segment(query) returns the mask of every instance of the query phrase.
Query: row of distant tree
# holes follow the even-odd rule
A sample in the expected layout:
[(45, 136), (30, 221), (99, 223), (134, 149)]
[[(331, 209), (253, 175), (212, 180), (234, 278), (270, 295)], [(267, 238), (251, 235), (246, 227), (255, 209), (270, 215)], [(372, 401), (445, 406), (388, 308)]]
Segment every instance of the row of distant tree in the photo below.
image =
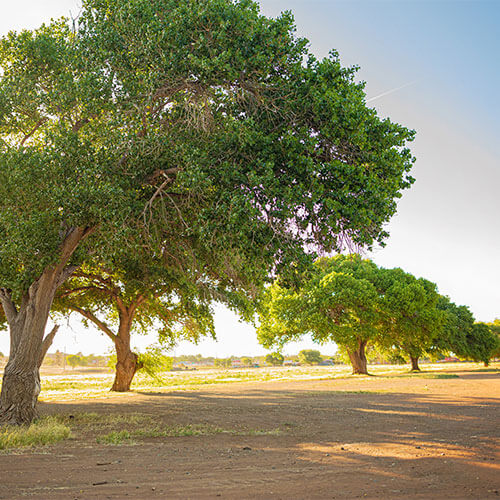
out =
[(367, 348), (381, 358), (399, 362), (409, 360), (414, 371), (419, 369), (418, 362), (421, 357), (429, 356), (435, 359), (452, 354), (464, 359), (489, 363), (490, 359), (500, 356), (500, 320), (488, 324), (477, 322), (468, 307), (455, 305), (448, 297), (439, 294), (437, 285), (424, 278), (418, 278), (398, 268), (385, 269), (358, 255), (339, 255), (334, 257), (318, 259), (310, 269), (297, 278), (298, 285), (280, 277), (265, 291), (259, 307), (260, 325), (258, 329), (259, 340), (264, 346), (280, 350), (288, 342), (297, 340), (307, 333), (318, 343), (335, 342), (349, 359), (353, 367), (353, 373), (367, 374)]

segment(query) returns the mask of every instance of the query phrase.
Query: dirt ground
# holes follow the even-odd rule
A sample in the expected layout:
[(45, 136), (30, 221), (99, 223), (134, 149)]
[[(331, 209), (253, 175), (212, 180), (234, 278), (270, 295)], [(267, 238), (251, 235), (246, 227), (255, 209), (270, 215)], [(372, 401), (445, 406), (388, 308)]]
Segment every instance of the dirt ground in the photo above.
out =
[(254, 433), (148, 438), (135, 443), (110, 446), (78, 438), (45, 449), (0, 455), (0, 498), (8, 499), (32, 497), (45, 499), (204, 498), (270, 498), (285, 499), (344, 498), (411, 499), (472, 498), (477, 499), (500, 498), (500, 412), (500, 375), (498, 371), (462, 371), (458, 367), (449, 369), (459, 378), (353, 377), (335, 380), (220, 384), (198, 390), (134, 394), (98, 400), (45, 403), (41, 405), (41, 414), (84, 412), (131, 414), (140, 412), (153, 415), (172, 425), (205, 424), (234, 429), (253, 429)]

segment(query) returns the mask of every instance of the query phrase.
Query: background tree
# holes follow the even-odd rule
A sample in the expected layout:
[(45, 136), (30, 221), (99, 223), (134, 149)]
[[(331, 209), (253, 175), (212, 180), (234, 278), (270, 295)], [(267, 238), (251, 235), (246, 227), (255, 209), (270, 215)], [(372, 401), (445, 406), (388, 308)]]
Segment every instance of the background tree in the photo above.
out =
[(475, 323), (467, 335), (467, 358), (474, 361), (483, 362), (486, 367), (489, 365), (490, 360), (499, 348), (500, 344), (498, 337), (493, 333), (488, 325), (484, 323)]
[[(256, 4), (249, 1), (211, 0), (196, 3), (189, 0), (84, 0), (82, 13), (74, 27), (65, 20), (55, 21), (36, 30), (11, 33), (0, 41), (0, 299), (10, 328), (11, 350), (0, 397), (0, 420), (16, 423), (32, 421), (40, 388), (38, 366), (48, 317), (56, 291), (91, 254), (93, 261), (110, 262), (118, 248), (135, 252), (137, 241), (157, 255), (186, 264), (194, 248), (223, 279), (240, 280), (246, 286), (262, 283), (272, 269), (294, 271), (314, 260), (311, 250), (332, 251), (341, 247), (346, 237), (364, 246), (385, 238), (383, 227), (396, 210), (395, 198), (413, 182), (408, 173), (413, 160), (405, 144), (414, 134), (387, 119), (381, 120), (365, 103), (363, 85), (354, 81), (355, 70), (342, 68), (336, 53), (320, 62), (307, 52), (307, 41), (295, 37), (293, 19), (288, 12), (273, 20), (260, 15)], [(176, 253), (162, 253), (165, 242)]]
[(419, 370), (418, 361), (422, 354), (431, 350), (436, 343), (436, 339), (443, 334), (446, 319), (442, 311), (438, 307), (439, 295), (435, 284), (423, 278), (417, 278), (399, 268), (382, 270), (385, 290), (383, 299), (384, 321), (384, 329), (383, 342), (389, 347), (410, 359), (412, 370)]
[(259, 340), (264, 346), (281, 345), (291, 340), (295, 340), (309, 332), (317, 343), (334, 342), (346, 349), (353, 368), (353, 373), (367, 374), (367, 366), (365, 348), (369, 341), (376, 342), (379, 336), (382, 319), (380, 294), (378, 288), (380, 279), (379, 270), (376, 265), (355, 255), (339, 255), (332, 258), (324, 258), (317, 261), (313, 269), (304, 280), (303, 286), (297, 290), (281, 286), (278, 280), (265, 293), (259, 314), (260, 324), (258, 331)]
[(497, 339), (497, 347), (492, 353), (491, 357), (494, 358), (500, 358), (500, 319), (496, 319), (492, 322), (488, 324), (492, 333), (496, 335)]
[(241, 360), (243, 365), (248, 367), (253, 365), (253, 362), (251, 358), (247, 357), (242, 357)]
[(446, 353), (451, 352), (460, 357), (467, 357), (467, 353), (470, 347), (470, 333), (473, 328), (475, 321), (474, 316), (467, 306), (462, 305), (458, 306), (445, 296), (440, 296), (437, 307), (444, 312), (445, 319), (443, 331), (441, 335), (435, 339), (433, 347), (439, 352)]
[(301, 350), (298, 355), (299, 361), (301, 364), (310, 365), (314, 365), (322, 363), (322, 357), (319, 350), (315, 350), (307, 349), (305, 350)]
[(82, 358), (80, 355), (74, 354), (72, 355), (70, 355), (66, 356), (66, 361), (68, 365), (72, 367), (73, 370), (76, 366), (80, 366), (82, 363)]
[(271, 353), (266, 355), (265, 360), (265, 362), (273, 366), (279, 366), (283, 365), (284, 360), (284, 356), (281, 353), (277, 352), (275, 353)]
[[(136, 255), (121, 262), (123, 271), (112, 272), (98, 266), (80, 268), (58, 293), (55, 306), (59, 312), (74, 311), (96, 326), (113, 342), (116, 354), (116, 364), (115, 377), (111, 390), (121, 392), (128, 391), (137, 369), (148, 369), (149, 364), (143, 362), (140, 358), (131, 348), (131, 337), (133, 333), (158, 331), (159, 341), (165, 346), (173, 346), (179, 338), (196, 342), (204, 335), (215, 337), (211, 302), (214, 297), (222, 297), (221, 290), (212, 290), (204, 283), (195, 284), (187, 282), (187, 275), (176, 273), (150, 258), (140, 263)], [(231, 295), (225, 294), (226, 299)]]

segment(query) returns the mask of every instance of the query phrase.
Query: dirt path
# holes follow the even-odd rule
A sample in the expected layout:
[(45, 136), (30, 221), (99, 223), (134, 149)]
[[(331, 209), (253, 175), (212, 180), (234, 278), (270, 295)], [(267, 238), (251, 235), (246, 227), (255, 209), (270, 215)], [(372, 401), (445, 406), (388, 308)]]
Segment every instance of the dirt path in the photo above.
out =
[(208, 424), (225, 429), (237, 429), (239, 433), (144, 439), (133, 445), (107, 446), (82, 438), (36, 452), (26, 452), (0, 456), (0, 498), (86, 499), (161, 498), (269, 498), (292, 499), (335, 498), (423, 499), (500, 498), (500, 375), (496, 372), (457, 372), (458, 378), (443, 379), (370, 377), (315, 381), (240, 383), (210, 386), (203, 390), (168, 393), (136, 393), (126, 398), (42, 404), (42, 413), (98, 412), (124, 414), (141, 412), (155, 416), (170, 424)]

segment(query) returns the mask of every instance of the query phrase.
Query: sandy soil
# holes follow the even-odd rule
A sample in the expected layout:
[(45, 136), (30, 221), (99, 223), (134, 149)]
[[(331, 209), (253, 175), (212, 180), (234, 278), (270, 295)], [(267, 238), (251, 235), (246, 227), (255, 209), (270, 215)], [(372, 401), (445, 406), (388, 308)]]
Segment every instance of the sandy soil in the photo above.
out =
[(459, 378), (440, 379), (363, 377), (334, 380), (227, 384), (210, 386), (203, 390), (163, 393), (135, 393), (125, 397), (41, 404), (41, 413), (96, 412), (124, 414), (128, 412), (154, 414), (170, 424), (211, 424), (224, 428), (245, 428), (268, 432), (263, 435), (234, 435), (226, 434), (145, 439), (133, 445), (106, 446), (81, 438), (38, 451), (0, 455), (0, 498), (9, 499), (30, 497), (47, 499), (202, 498), (268, 498), (287, 499), (344, 498), (411, 499), (472, 498), (477, 499), (500, 498), (500, 375), (496, 372), (479, 371), (471, 372), (455, 371)]

